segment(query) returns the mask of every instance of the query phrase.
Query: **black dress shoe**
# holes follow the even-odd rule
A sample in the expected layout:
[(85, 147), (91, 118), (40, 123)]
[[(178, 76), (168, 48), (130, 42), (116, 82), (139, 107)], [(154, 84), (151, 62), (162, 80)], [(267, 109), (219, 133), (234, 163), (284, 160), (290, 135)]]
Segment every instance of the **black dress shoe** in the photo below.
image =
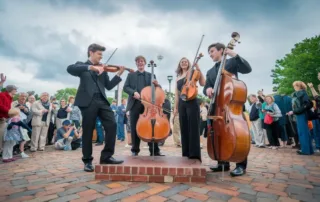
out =
[(241, 167), (237, 167), (231, 172), (230, 173), (230, 174), (232, 177), (241, 176), (245, 174), (246, 173), (245, 169), (244, 169)]
[(154, 153), (154, 155), (151, 153), (150, 156), (164, 156), (166, 155), (164, 155), (159, 152), (160, 153)]
[(124, 162), (121, 160), (117, 160), (112, 157), (109, 158), (104, 160), (101, 160), (100, 158), (100, 164), (121, 164)]
[(103, 145), (103, 143), (96, 143), (95, 146), (99, 146)]
[(132, 152), (132, 156), (138, 156), (138, 153), (134, 152)]
[(92, 164), (91, 163), (87, 163), (86, 165), (85, 163), (84, 170), (84, 171), (89, 172), (93, 172), (94, 170), (94, 168)]
[[(223, 170), (223, 168), (221, 164), (216, 165), (218, 166), (211, 166), (210, 169), (214, 172), (222, 172)], [(224, 166), (224, 171), (229, 171), (230, 170), (230, 166)]]

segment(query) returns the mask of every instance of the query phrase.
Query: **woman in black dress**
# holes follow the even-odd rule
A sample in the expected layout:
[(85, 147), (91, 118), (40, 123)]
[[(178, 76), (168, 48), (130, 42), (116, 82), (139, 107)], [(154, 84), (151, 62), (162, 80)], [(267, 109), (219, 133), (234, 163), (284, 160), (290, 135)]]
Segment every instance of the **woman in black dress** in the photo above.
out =
[[(174, 116), (179, 112), (179, 117), (181, 134), (182, 152), (182, 156), (187, 157), (191, 159), (198, 159), (201, 161), (200, 136), (199, 126), (200, 122), (200, 108), (197, 99), (192, 100), (188, 101), (183, 101), (180, 97), (181, 91), (185, 82), (186, 77), (188, 72), (187, 72), (191, 67), (190, 61), (186, 58), (182, 58), (179, 63), (178, 67), (176, 71), (177, 75), (177, 80), (175, 94), (175, 101)], [(205, 85), (205, 78), (199, 69), (198, 65), (194, 66), (200, 71), (201, 75), (199, 81), (200, 85), (203, 86)]]

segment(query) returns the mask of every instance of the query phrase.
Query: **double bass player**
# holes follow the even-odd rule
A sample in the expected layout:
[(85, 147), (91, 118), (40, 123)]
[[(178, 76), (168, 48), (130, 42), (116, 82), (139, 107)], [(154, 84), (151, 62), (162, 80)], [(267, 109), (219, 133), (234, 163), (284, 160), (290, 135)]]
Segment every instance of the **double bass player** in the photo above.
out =
[[(215, 63), (215, 65), (207, 72), (206, 79), (206, 83), (203, 90), (203, 93), (210, 98), (213, 96), (213, 91), (219, 68), (225, 48), (226, 48), (224, 44), (220, 43), (213, 43), (208, 48), (208, 52), (210, 56)], [(232, 58), (226, 60), (225, 70), (234, 75), (238, 78), (238, 73), (247, 74), (252, 71), (251, 67), (247, 61), (241, 57), (231, 49), (227, 49), (226, 54)], [(229, 174), (232, 176), (240, 176), (245, 174), (247, 165), (247, 157), (244, 161), (236, 164), (236, 168)], [(223, 171), (223, 167), (224, 165), (224, 170), (229, 171), (230, 169), (230, 162), (218, 161), (218, 165), (209, 168), (214, 172), (219, 172)]]

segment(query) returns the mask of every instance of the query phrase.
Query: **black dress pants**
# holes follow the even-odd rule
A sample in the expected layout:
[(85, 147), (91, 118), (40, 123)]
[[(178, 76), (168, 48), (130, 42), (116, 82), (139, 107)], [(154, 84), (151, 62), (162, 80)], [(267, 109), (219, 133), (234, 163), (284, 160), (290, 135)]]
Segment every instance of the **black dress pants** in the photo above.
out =
[[(144, 106), (138, 101), (137, 100), (130, 111), (130, 115), (131, 133), (132, 145), (131, 152), (136, 153), (138, 154), (140, 151), (140, 143), (141, 141), (137, 133), (136, 129), (136, 125), (138, 121), (140, 114), (142, 114), (144, 111)], [(151, 155), (153, 152), (153, 146), (154, 144), (154, 154), (159, 154), (160, 152), (160, 150), (158, 144), (159, 143), (155, 143), (149, 142), (148, 141), (149, 151)]]
[(80, 108), (82, 115), (83, 119), (82, 126), (83, 130), (82, 141), (82, 151), (83, 155), (82, 159), (84, 163), (91, 163), (93, 159), (92, 154), (92, 141), (93, 131), (95, 127), (98, 115), (105, 130), (105, 144), (103, 149), (101, 153), (100, 161), (110, 158), (114, 153), (116, 138), (116, 127), (117, 127), (114, 115), (114, 113), (110, 107), (105, 99), (102, 96), (94, 98), (93, 99), (88, 107), (82, 107)]
[[(236, 167), (240, 167), (244, 169), (244, 171), (247, 167), (247, 157), (244, 161), (236, 164)], [(226, 167), (230, 167), (230, 162), (220, 161), (218, 161), (218, 165), (224, 165)]]
[(54, 135), (54, 131), (55, 127), (54, 128), (54, 123), (50, 122), (48, 130), (48, 145), (52, 145), (52, 140)]

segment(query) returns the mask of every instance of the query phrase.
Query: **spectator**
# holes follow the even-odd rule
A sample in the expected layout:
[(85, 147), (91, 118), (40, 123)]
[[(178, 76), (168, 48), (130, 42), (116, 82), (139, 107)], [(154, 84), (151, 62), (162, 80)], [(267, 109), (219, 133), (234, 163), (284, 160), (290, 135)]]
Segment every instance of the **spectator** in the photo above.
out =
[(310, 136), (310, 132), (308, 126), (308, 122), (306, 114), (308, 109), (309, 111), (312, 107), (309, 98), (306, 92), (307, 87), (305, 83), (301, 81), (294, 81), (293, 86), (295, 91), (293, 94), (293, 100), (292, 98), (293, 107), (292, 105), (293, 110), (288, 113), (289, 115), (294, 114), (296, 115), (297, 126), (300, 144), (301, 150), (297, 150), (297, 154), (302, 155), (311, 155), (314, 153), (312, 145), (312, 141)]
[[(13, 100), (13, 98), (17, 91), (17, 87), (13, 85), (8, 85), (5, 92), (1, 92), (0, 95), (0, 153), (2, 153), (3, 147), (3, 137), (7, 126), (6, 121), (8, 117), (8, 113), (11, 107), (11, 104)], [(2, 77), (2, 75), (0, 76)], [(2, 78), (1, 79), (2, 82)]]
[(57, 136), (55, 144), (55, 149), (60, 150), (70, 151), (71, 150), (75, 150), (80, 147), (82, 139), (81, 134), (79, 134), (75, 125), (70, 123), (72, 122), (68, 120), (64, 120), (62, 123), (62, 127), (57, 130)]
[(259, 109), (257, 106), (258, 103), (260, 103), (255, 94), (254, 96), (253, 94), (249, 96), (250, 102), (252, 103), (251, 110), (249, 115), (251, 123), (252, 123), (252, 127), (254, 134), (256, 146), (260, 148), (265, 148), (265, 142), (264, 135), (261, 122), (259, 115)]
[[(25, 138), (20, 127), (21, 127), (31, 132), (31, 129), (25, 123), (21, 121), (20, 116), (20, 112), (21, 111), (16, 108), (14, 108), (9, 110), (8, 114), (10, 118), (8, 121), (9, 125), (7, 126), (7, 130), (6, 134), (4, 138), (4, 142), (3, 161), (5, 163), (14, 161), (17, 160), (13, 158), (13, 146), (17, 143), (26, 141), (23, 139)], [(29, 156), (22, 151), (21, 155), (23, 159), (24, 158), (28, 158)]]
[(125, 121), (124, 120), (126, 127), (126, 131), (127, 141), (127, 145), (126, 143), (125, 147), (130, 147), (132, 146), (131, 133), (130, 117), (130, 113), (129, 110), (126, 114)]
[(70, 114), (70, 119), (75, 125), (78, 130), (80, 127), (81, 113), (80, 109), (76, 106), (74, 104), (75, 99), (74, 96), (70, 96), (68, 100), (68, 104), (71, 109)]
[[(278, 139), (279, 137), (279, 117), (283, 116), (282, 115), (280, 110), (278, 106), (274, 101), (274, 100), (273, 96), (270, 95), (265, 97), (267, 104), (265, 107), (266, 108), (262, 111), (265, 113), (265, 121), (267, 133), (270, 145), (270, 148), (275, 149), (277, 149), (280, 144)], [(269, 119), (271, 122), (266, 121)]]
[(69, 107), (68, 106), (65, 100), (63, 99), (61, 99), (60, 102), (60, 107), (58, 111), (57, 110), (56, 121), (56, 128), (58, 129), (62, 127), (62, 122), (65, 120), (69, 120), (70, 116), (71, 108)]
[(49, 101), (49, 94), (45, 92), (41, 94), (40, 99), (33, 104), (31, 109), (33, 113), (32, 124), (32, 132), (31, 143), (31, 147), (30, 151), (34, 152), (38, 149), (40, 151), (44, 151), (46, 142), (49, 125), (52, 112), (55, 110), (55, 105), (52, 105)]
[(4, 84), (6, 80), (6, 76), (2, 73), (0, 75), (0, 91), (3, 87), (3, 83)]
[(104, 134), (101, 121), (99, 118), (100, 117), (97, 117), (96, 121), (96, 125), (97, 141), (96, 146), (98, 146), (103, 145), (104, 139)]
[(124, 118), (126, 114), (126, 99), (122, 99), (122, 102), (120, 106), (119, 105), (116, 112), (117, 114), (117, 139), (123, 142), (125, 140), (124, 127)]

